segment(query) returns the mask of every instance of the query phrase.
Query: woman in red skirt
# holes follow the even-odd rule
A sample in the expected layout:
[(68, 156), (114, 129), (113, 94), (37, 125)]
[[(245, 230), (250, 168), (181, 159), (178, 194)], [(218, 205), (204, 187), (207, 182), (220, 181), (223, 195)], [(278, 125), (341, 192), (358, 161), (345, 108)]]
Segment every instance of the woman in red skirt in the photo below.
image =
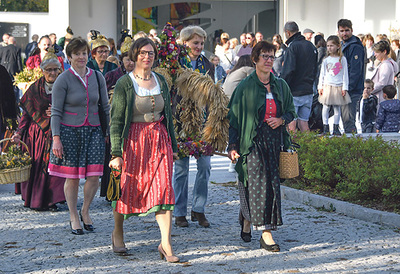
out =
[(164, 78), (160, 75), (151, 71), (154, 62), (157, 58), (157, 49), (153, 41), (147, 38), (139, 38), (132, 46), (129, 52), (129, 58), (135, 62), (135, 70), (120, 78), (116, 85), (112, 103), (111, 120), (111, 151), (112, 159), (109, 167), (122, 171), (121, 176), (121, 199), (112, 202), (115, 225), (112, 235), (112, 245), (114, 253), (126, 253), (123, 237), (123, 221), (133, 215), (145, 216), (154, 211), (161, 231), (161, 242), (158, 248), (161, 258), (165, 258), (169, 262), (178, 262), (179, 258), (174, 255), (171, 244), (171, 233), (172, 211), (174, 209), (175, 199), (171, 181), (172, 177), (173, 160), (176, 156), (177, 148), (172, 119), (169, 90)]

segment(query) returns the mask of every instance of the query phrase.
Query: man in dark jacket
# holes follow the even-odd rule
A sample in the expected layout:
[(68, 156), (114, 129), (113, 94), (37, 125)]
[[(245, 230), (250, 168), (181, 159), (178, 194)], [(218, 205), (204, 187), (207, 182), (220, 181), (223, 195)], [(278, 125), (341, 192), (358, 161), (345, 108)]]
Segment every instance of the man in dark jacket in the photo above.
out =
[(349, 86), (348, 92), (352, 102), (341, 107), (341, 115), (343, 122), (345, 133), (349, 133), (356, 132), (355, 120), (357, 107), (357, 103), (363, 93), (364, 75), (364, 57), (365, 53), (364, 48), (359, 38), (353, 35), (352, 22), (347, 19), (340, 19), (337, 24), (338, 28), (338, 33), (341, 40), (342, 50), (343, 54), (346, 58), (348, 66)]
[[(309, 131), (308, 122), (311, 110), (313, 95), (313, 82), (316, 76), (317, 68), (317, 50), (313, 44), (309, 41), (305, 40), (305, 38), (299, 31), (298, 25), (292, 21), (288, 21), (283, 28), (287, 39), (286, 43), (288, 47), (285, 52), (284, 62), (281, 74), (281, 76), (288, 84), (292, 92), (295, 109), (298, 116), (297, 125), (301, 131)], [(289, 129), (293, 131), (296, 129), (296, 121), (294, 121), (289, 124)]]
[(32, 42), (28, 43), (25, 49), (25, 62), (26, 64), (26, 60), (29, 58), (32, 51), (37, 48), (38, 44), (39, 35), (35, 34), (32, 37)]
[(13, 76), (21, 71), (22, 71), (21, 50), (21, 49), (15, 46), (15, 38), (11, 36), (10, 36), (8, 41), (8, 45), (5, 47), (0, 48), (0, 64), (4, 66), (7, 70), (12, 79), (14, 79)]

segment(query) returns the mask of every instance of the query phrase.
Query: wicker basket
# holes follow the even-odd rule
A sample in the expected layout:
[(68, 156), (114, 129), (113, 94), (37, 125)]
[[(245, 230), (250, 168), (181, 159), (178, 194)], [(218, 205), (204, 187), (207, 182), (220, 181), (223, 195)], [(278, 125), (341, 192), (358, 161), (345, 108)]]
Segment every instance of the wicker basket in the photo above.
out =
[(288, 152), (281, 151), (280, 154), (279, 166), (280, 174), (280, 178), (285, 179), (290, 179), (299, 176), (299, 170), (298, 155), (296, 151)]
[[(23, 182), (28, 180), (29, 179), (31, 167), (31, 163), (30, 165), (8, 169), (1, 169), (0, 172), (0, 184), (10, 184)], [(11, 138), (7, 138), (2, 140), (1, 139), (0, 143), (11, 140)], [(28, 152), (29, 152), (28, 146), (22, 141), (20, 141), (25, 147)]]

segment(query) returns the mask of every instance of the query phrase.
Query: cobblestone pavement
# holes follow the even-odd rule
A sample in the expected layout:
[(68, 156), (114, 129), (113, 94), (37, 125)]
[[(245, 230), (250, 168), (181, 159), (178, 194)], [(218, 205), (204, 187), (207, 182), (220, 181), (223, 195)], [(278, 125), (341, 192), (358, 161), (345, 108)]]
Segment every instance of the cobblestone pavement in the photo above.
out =
[[(125, 222), (125, 240), (130, 253), (129, 256), (119, 256), (112, 254), (110, 237), (113, 226), (112, 212), (109, 204), (103, 198), (95, 197), (92, 206), (92, 217), (96, 228), (95, 232), (79, 236), (72, 235), (69, 229), (67, 205), (61, 205), (59, 212), (39, 212), (24, 208), (20, 196), (13, 193), (13, 185), (0, 185), (0, 236), (0, 273), (193, 273), (365, 273), (400, 272), (400, 235), (398, 230), (373, 224), (286, 200), (282, 201), (284, 224), (274, 234), (274, 238), (281, 247), (281, 253), (271, 253), (259, 248), (260, 231), (253, 232), (252, 243), (244, 243), (240, 238), (240, 227), (237, 220), (239, 205), (238, 191), (234, 184), (226, 184), (235, 180), (233, 173), (227, 173), (228, 159), (214, 156), (212, 162), (213, 167), (209, 189), (209, 198), (206, 215), (211, 223), (211, 228), (203, 228), (192, 221), (187, 229), (173, 226), (172, 235), (175, 252), (181, 259), (182, 263), (172, 264), (161, 260), (157, 251), (160, 236), (154, 215), (142, 218), (133, 217)], [(191, 187), (194, 179), (195, 162), (191, 160)], [(82, 202), (82, 193), (83, 183), (80, 187), (78, 204)]]

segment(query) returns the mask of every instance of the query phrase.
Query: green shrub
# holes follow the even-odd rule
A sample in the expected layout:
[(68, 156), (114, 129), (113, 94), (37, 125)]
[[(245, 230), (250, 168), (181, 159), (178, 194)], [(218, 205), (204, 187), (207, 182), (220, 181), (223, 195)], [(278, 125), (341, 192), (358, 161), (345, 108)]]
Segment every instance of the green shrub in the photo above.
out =
[(305, 189), (310, 189), (316, 192), (340, 198), (352, 202), (365, 203), (369, 204), (375, 202), (383, 203), (385, 207), (395, 209), (400, 198), (400, 144), (396, 142), (388, 142), (383, 140), (382, 137), (363, 139), (360, 137), (353, 136), (349, 138), (344, 136), (331, 138), (317, 135), (316, 133), (311, 132), (309, 133), (296, 133), (293, 137), (293, 141), (301, 145), (299, 153), (300, 176), (295, 179), (289, 181), (289, 184), (295, 187)]

